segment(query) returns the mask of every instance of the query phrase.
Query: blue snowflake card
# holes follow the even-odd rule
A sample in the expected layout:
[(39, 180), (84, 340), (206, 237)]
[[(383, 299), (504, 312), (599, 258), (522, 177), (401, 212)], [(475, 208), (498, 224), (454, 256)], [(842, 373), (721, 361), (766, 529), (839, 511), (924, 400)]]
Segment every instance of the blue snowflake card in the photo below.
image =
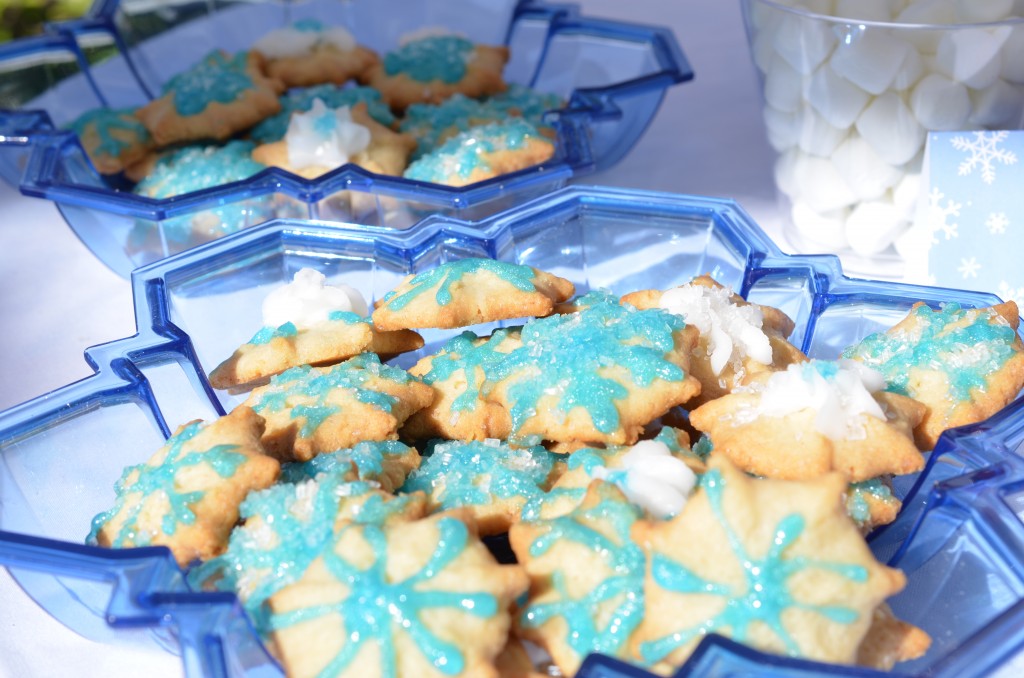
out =
[[(914, 282), (996, 293), (1005, 300), (1024, 302), (1024, 268), (1020, 264), (1020, 252), (1024, 247), (1024, 201), (1020, 192), (1024, 189), (1024, 131), (968, 131), (958, 132), (930, 133), (923, 168), (921, 193), (915, 224), (917, 252), (907, 258), (907, 278)], [(927, 266), (924, 271), (914, 271), (919, 266)]]

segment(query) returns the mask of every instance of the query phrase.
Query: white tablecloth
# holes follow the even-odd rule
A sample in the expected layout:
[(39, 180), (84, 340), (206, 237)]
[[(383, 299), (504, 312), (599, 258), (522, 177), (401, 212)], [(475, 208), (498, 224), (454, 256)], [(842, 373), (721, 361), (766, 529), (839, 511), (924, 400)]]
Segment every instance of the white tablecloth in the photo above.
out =
[[(673, 29), (697, 74), (695, 81), (670, 89), (653, 124), (630, 155), (612, 170), (583, 179), (589, 183), (735, 198), (774, 236), (778, 236), (780, 222), (771, 172), (773, 153), (765, 140), (756, 75), (749, 60), (738, 2), (716, 0), (638, 0), (634, 1), (582, 0), (585, 14), (648, 24), (664, 24)], [(135, 330), (129, 283), (104, 267), (76, 238), (51, 203), (23, 196), (0, 184), (0, 409), (8, 408), (92, 373), (81, 355), (85, 347), (131, 335)], [(0, 676), (82, 676), (145, 675), (151, 677), (181, 675), (180, 662), (168, 653), (119, 651), (84, 639), (47, 616), (0, 568)]]

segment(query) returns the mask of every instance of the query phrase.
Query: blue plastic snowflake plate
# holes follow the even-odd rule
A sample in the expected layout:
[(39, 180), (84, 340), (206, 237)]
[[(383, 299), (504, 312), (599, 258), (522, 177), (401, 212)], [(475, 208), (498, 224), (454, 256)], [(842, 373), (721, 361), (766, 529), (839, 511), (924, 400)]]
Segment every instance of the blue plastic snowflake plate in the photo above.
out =
[[(240, 3), (176, 2), (171, 5), (115, 0), (96, 0), (86, 19), (50, 25), (45, 36), (0, 45), (0, 79), (0, 141), (0, 175), (27, 194), (53, 200), (79, 238), (107, 265), (125, 277), (135, 268), (202, 243), (210, 238), (181, 227), (197, 217), (220, 221), (227, 212), (231, 229), (247, 227), (277, 216), (405, 228), (434, 212), (475, 220), (560, 188), (571, 177), (613, 165), (629, 151), (648, 126), (669, 86), (691, 79), (694, 75), (672, 33), (666, 29), (583, 17), (576, 6), (520, 0), (309, 0), (267, 0)], [(566, 107), (545, 114), (557, 135), (555, 156), (541, 165), (460, 188), (378, 175), (349, 164), (312, 181), (271, 168), (243, 181), (162, 200), (139, 197), (97, 174), (73, 134), (59, 129), (95, 106), (136, 107), (148, 102), (166, 80), (212, 49), (243, 50), (268, 31), (308, 17), (349, 28), (361, 43), (382, 52), (395, 48), (400, 36), (419, 28), (441, 26), (485, 44), (508, 44), (512, 55), (504, 73), (506, 80), (565, 97)]]
[[(997, 302), (993, 295), (844, 278), (834, 256), (784, 256), (733, 201), (575, 186), (474, 224), (433, 216), (415, 230), (336, 226), (294, 221), (271, 221), (138, 270), (132, 275), (138, 334), (85, 351), (96, 374), (0, 414), (0, 558), (29, 595), (58, 620), (83, 635), (109, 643), (159, 643), (182, 655), (189, 675), (279, 675), (280, 669), (260, 644), (232, 595), (192, 592), (165, 548), (109, 550), (81, 545), (94, 515), (112, 504), (112, 486), (124, 466), (146, 459), (175, 426), (195, 418), (211, 418), (232, 408), (241, 398), (212, 390), (205, 375), (260, 325), (260, 302), (267, 292), (307, 265), (378, 299), (404, 275), (465, 256), (485, 256), (534, 266), (571, 279), (580, 293), (603, 287), (617, 293), (679, 284), (706, 272), (754, 300), (781, 308), (797, 322), (792, 340), (812, 357), (836, 358), (842, 348), (898, 321), (918, 299), (934, 305), (955, 300), (970, 308)], [(1019, 400), (987, 422), (946, 433), (921, 474), (900, 479), (895, 489), (905, 503), (898, 521), (872, 535), (870, 544), (877, 557), (908, 574), (908, 588), (889, 602), (900, 617), (927, 630), (934, 643), (924, 658), (899, 666), (897, 671), (920, 676), (982, 676), (1009, 667), (1024, 641), (1024, 461), (1017, 455), (1024, 445), (1024, 404)], [(681, 675), (869, 676), (874, 672), (765, 655), (711, 635), (681, 670)], [(578, 674), (587, 678), (648, 675), (640, 669), (592, 655)], [(441, 332), (427, 335), (428, 345), (440, 340)]]

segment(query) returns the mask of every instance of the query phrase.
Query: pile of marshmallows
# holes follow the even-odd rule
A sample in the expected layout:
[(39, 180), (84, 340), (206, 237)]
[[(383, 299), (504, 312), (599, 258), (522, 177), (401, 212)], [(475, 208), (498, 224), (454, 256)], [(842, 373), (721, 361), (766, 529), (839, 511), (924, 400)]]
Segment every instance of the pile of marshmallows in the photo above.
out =
[[(765, 119), (770, 142), (781, 154), (774, 169), (777, 185), (791, 200), (797, 244), (833, 252), (852, 250), (861, 255), (875, 255), (899, 243), (914, 217), (927, 131), (1015, 128), (1024, 109), (1024, 21), (980, 26), (1024, 16), (1024, 0), (772, 0), (776, 3), (838, 20), (814, 17), (750, 0), (748, 17), (753, 57), (764, 77)], [(893, 26), (862, 24), (858, 21), (899, 23)], [(913, 28), (911, 24), (941, 25), (937, 28)]]

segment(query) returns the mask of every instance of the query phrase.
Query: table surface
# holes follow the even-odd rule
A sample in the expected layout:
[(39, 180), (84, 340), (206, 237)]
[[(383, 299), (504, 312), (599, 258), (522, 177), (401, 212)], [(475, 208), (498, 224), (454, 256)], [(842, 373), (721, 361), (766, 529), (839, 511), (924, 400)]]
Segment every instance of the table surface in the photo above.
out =
[[(773, 152), (765, 139), (756, 74), (750, 62), (738, 2), (658, 0), (624, 3), (611, 0), (582, 0), (585, 14), (672, 28), (697, 74), (694, 81), (670, 89), (653, 123), (629, 156), (611, 170), (582, 179), (586, 183), (735, 198), (775, 239), (779, 239), (781, 219), (772, 178)], [(75, 236), (52, 203), (24, 196), (0, 183), (0, 364), (0, 411), (92, 374), (82, 355), (84, 348), (135, 334), (130, 283), (104, 267)], [(21, 591), (4, 569), (0, 569), (0, 676), (49, 676), (64, 673), (71, 667), (77, 676), (125, 675), (174, 676), (182, 674), (179, 660), (166, 652), (116, 649), (82, 638), (52, 619)]]

